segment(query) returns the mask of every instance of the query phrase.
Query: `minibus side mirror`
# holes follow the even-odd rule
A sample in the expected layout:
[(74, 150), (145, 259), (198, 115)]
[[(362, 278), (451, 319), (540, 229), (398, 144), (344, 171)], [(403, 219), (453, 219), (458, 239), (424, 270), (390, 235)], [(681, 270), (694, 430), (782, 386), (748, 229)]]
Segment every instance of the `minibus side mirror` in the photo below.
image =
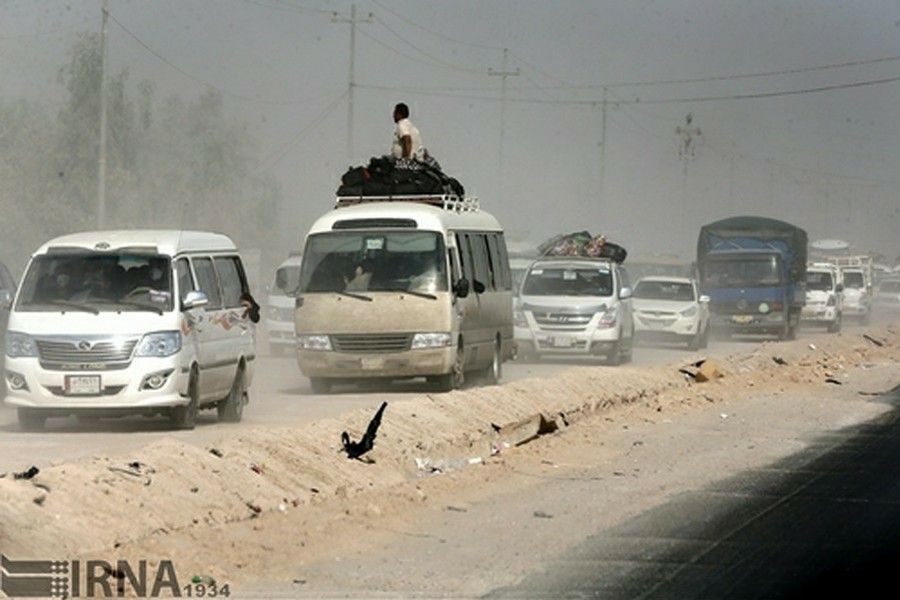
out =
[(477, 280), (473, 280), (473, 289), (477, 294), (481, 294), (485, 292), (486, 288), (486, 286), (481, 282)]
[(462, 278), (457, 281), (454, 287), (454, 291), (457, 297), (464, 298), (468, 296), (470, 289), (469, 283), (467, 279)]
[(205, 292), (199, 291), (190, 291), (185, 296), (182, 303), (184, 309), (191, 309), (206, 306), (208, 303), (208, 297)]

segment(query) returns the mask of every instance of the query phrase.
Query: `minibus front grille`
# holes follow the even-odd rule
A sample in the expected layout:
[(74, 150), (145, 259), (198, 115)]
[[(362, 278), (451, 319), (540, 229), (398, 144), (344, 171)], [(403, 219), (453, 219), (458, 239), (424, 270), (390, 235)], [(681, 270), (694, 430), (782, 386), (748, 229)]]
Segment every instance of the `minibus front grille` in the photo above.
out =
[(98, 370), (126, 368), (130, 362), (136, 345), (140, 339), (136, 337), (121, 339), (90, 339), (77, 336), (73, 336), (69, 338), (38, 339), (37, 344), (41, 365), (45, 368), (53, 370)]
[(385, 353), (406, 351), (411, 348), (412, 334), (373, 334), (369, 335), (332, 335), (331, 339), (334, 350), (338, 352), (355, 353)]

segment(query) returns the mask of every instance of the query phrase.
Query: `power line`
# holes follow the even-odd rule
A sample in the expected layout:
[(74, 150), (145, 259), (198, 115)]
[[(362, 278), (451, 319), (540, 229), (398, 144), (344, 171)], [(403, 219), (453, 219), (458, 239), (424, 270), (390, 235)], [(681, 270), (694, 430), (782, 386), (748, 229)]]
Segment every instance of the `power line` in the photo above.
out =
[(390, 9), (377, 0), (371, 0), (373, 4), (390, 14), (410, 25), (434, 36), (460, 45), (483, 49), (496, 50), (503, 50), (503, 46), (495, 46), (463, 41), (450, 37), (444, 34), (427, 28)]
[(425, 51), (406, 39), (376, 15), (375, 17), (375, 21), (403, 42), (416, 51), (430, 59), (436, 63), (448, 68), (466, 73), (480, 74), (484, 72), (481, 70), (471, 69), (457, 66), (447, 62)]

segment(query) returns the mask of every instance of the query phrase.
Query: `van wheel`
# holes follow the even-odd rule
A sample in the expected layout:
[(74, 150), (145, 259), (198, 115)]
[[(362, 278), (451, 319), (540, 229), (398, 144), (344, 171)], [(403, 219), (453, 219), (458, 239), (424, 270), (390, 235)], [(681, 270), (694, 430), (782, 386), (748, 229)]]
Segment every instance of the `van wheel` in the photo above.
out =
[(611, 366), (616, 366), (621, 364), (622, 360), (622, 341), (618, 340), (614, 345), (608, 355), (605, 363)]
[(23, 431), (32, 432), (42, 431), (44, 429), (46, 421), (46, 417), (39, 412), (21, 408), (16, 411), (20, 427)]
[(316, 394), (330, 394), (332, 386), (332, 382), (329, 378), (315, 377), (310, 378), (310, 383), (312, 391)]
[(461, 344), (457, 346), (457, 352), (455, 361), (449, 373), (438, 376), (436, 380), (441, 391), (448, 392), (459, 388), (462, 384), (464, 380), (464, 375), (463, 370), (464, 366), (463, 353), (463, 348)]
[(486, 385), (498, 385), (502, 375), (502, 367), (501, 346), (499, 341), (495, 342), (491, 365), (484, 371), (483, 379)]
[(235, 379), (227, 396), (217, 404), (218, 420), (224, 422), (241, 422), (246, 396), (243, 367), (239, 367), (235, 375)]
[(700, 342), (700, 349), (704, 349), (708, 348), (710, 335), (709, 332), (709, 327), (707, 326), (704, 330)]
[(195, 428), (199, 410), (198, 389), (198, 375), (195, 368), (191, 373), (188, 388), (188, 394), (189, 400), (187, 404), (179, 406), (173, 407), (170, 414), (170, 419), (173, 425), (176, 429), (191, 430)]

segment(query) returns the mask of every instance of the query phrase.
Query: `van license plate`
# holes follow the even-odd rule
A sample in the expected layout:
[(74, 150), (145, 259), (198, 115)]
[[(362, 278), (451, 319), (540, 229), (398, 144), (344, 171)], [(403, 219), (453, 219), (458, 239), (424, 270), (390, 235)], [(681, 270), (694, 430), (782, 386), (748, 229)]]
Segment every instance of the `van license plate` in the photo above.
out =
[(384, 358), (361, 358), (361, 365), (362, 369), (367, 370), (380, 370), (384, 368)]
[(570, 337), (552, 337), (551, 340), (551, 344), (553, 347), (566, 348), (573, 346), (573, 339)]
[(100, 393), (101, 389), (101, 379), (99, 375), (67, 375), (65, 378), (65, 391), (67, 395), (96, 395)]

